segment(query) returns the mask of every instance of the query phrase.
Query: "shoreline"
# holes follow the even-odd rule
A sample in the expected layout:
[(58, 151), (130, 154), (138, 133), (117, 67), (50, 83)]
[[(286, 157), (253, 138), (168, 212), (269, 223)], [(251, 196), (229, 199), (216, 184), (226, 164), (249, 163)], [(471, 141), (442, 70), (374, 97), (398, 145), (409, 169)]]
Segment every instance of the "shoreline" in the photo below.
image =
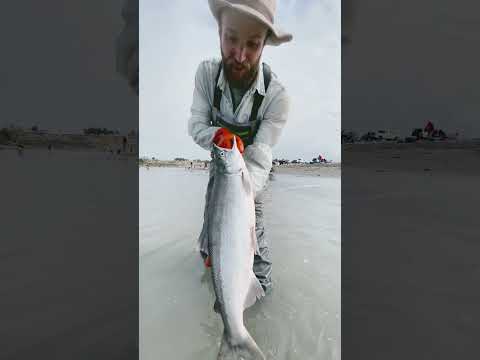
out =
[[(291, 164), (273, 165), (273, 175), (282, 174), (317, 176), (341, 176), (342, 169), (348, 171), (353, 168), (370, 172), (428, 172), (432, 174), (448, 173), (459, 175), (480, 175), (480, 168), (471, 165), (480, 163), (480, 143), (475, 142), (455, 143), (446, 143), (425, 142), (421, 143), (380, 143), (358, 144), (342, 144), (342, 163)], [(208, 168), (209, 160), (189, 160), (185, 159), (171, 160), (163, 160), (139, 158), (135, 153), (122, 153), (113, 155), (116, 159), (119, 155), (137, 161), (139, 167), (172, 167), (189, 169), (193, 161), (193, 170), (204, 170)], [(110, 153), (99, 149), (74, 146), (53, 147), (51, 153), (96, 153), (100, 155), (111, 155)], [(4, 152), (4, 154), (16, 152), (20, 154), (50, 152), (47, 148), (26, 146), (22, 149), (9, 145), (0, 144), (0, 153)]]
[(280, 174), (297, 175), (310, 176), (333, 177), (341, 177), (341, 164), (324, 164), (320, 165), (312, 164), (302, 164), (298, 165), (277, 165), (273, 167), (273, 176)]
[[(341, 164), (338, 163), (332, 164), (296, 164), (274, 165), (273, 170), (271, 174), (274, 176), (278, 174), (300, 175), (311, 176), (327, 176), (331, 177), (340, 176), (341, 172)], [(150, 168), (182, 168), (187, 170), (206, 171), (209, 169), (204, 167), (204, 162), (194, 162), (194, 167), (190, 169), (190, 162), (180, 162), (156, 160), (150, 160), (139, 163), (139, 167)]]

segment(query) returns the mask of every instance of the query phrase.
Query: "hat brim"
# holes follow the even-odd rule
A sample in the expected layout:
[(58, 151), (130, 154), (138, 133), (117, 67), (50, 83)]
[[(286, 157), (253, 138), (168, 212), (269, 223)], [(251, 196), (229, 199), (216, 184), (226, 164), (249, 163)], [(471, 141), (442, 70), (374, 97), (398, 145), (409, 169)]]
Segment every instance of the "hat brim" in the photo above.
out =
[(261, 13), (245, 5), (239, 4), (233, 4), (228, 2), (224, 0), (209, 0), (210, 9), (219, 24), (220, 18), (220, 11), (225, 8), (229, 8), (237, 11), (252, 17), (267, 26), (271, 32), (266, 41), (267, 45), (277, 46), (287, 42), (291, 41), (293, 38), (292, 34), (283, 31), (277, 26), (273, 24)]

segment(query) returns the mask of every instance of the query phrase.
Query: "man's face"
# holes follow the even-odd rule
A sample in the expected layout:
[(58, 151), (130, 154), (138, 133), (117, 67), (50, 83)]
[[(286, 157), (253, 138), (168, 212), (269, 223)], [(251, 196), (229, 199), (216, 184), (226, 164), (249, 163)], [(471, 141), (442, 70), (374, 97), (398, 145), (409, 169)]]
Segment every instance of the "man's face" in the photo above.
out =
[(226, 10), (221, 14), (221, 25), (219, 30), (220, 36), (221, 51), (225, 74), (230, 85), (234, 87), (244, 88), (250, 85), (255, 76), (263, 49), (267, 33), (267, 27), (254, 19), (237, 12)]

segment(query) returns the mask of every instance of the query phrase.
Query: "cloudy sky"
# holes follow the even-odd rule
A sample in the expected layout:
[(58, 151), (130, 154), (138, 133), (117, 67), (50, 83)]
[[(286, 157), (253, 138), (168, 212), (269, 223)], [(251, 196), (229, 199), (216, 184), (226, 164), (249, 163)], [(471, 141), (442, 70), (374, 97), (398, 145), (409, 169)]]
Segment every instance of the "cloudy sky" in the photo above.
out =
[[(217, 25), (209, 9), (207, 0), (181, 0), (162, 2), (155, 0), (141, 0), (140, 8), (140, 156), (153, 156), (164, 159), (170, 159), (179, 156), (190, 158), (209, 159), (209, 154), (193, 142), (187, 132), (187, 128), (194, 84), (194, 76), (198, 65), (203, 59), (220, 56)], [(295, 36), (293, 42), (276, 48), (265, 47), (262, 60), (269, 63), (291, 96), (292, 104), (290, 116), (279, 143), (274, 149), (273, 157), (299, 158), (310, 159), (320, 154), (334, 161), (340, 161), (340, 131), (341, 127), (340, 108), (340, 0), (278, 0), (276, 22)]]

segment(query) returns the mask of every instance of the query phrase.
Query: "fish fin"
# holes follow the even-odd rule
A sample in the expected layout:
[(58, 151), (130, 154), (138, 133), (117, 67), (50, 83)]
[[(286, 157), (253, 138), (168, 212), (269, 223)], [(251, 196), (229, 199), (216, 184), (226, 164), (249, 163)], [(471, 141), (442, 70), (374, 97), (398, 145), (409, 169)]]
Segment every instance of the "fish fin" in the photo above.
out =
[(249, 195), (251, 194), (253, 190), (250, 177), (248, 173), (244, 170), (242, 172), (242, 182), (246, 193)]
[(220, 313), (220, 304), (216, 298), (214, 305), (214, 307), (213, 308), (216, 313)]
[(200, 280), (201, 283), (206, 283), (211, 277), (211, 275), (210, 271), (206, 268), (205, 268), (204, 272)]
[(208, 226), (208, 222), (207, 224), (204, 224), (205, 229), (202, 229), (202, 231), (197, 240), (197, 243), (196, 250), (206, 255), (207, 256), (209, 255), (208, 246), (208, 234), (207, 230)]
[(256, 234), (255, 230), (255, 226), (252, 226), (250, 229), (251, 246), (254, 250), (254, 254), (259, 254), (259, 249)]
[(265, 293), (260, 283), (253, 272), (252, 270), (251, 279), (251, 283), (247, 295), (244, 308), (246, 309), (255, 304), (256, 300), (261, 298), (261, 297), (265, 296)]
[(219, 351), (217, 358), (217, 360), (226, 360), (231, 359), (234, 357), (234, 353), (233, 349), (228, 343), (225, 333), (224, 333), (222, 337), (221, 343)]
[(235, 360), (240, 357), (245, 360), (265, 360), (266, 358), (256, 343), (247, 331), (246, 336), (235, 344), (232, 344), (227, 338), (224, 331), (222, 339), (218, 356), (216, 360)]

